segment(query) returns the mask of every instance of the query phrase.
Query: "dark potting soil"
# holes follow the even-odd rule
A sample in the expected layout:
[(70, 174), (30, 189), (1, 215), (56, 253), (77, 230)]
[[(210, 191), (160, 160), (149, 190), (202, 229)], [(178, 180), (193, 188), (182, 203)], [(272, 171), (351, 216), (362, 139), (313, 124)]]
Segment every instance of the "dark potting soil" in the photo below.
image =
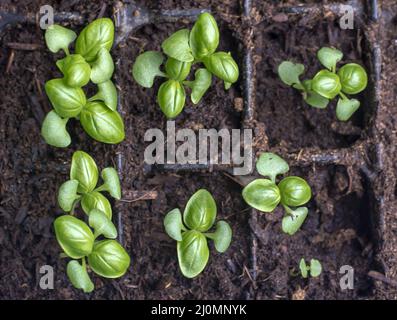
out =
[[(137, 55), (146, 50), (159, 50), (161, 42), (174, 31), (186, 27), (191, 27), (191, 23), (179, 22), (145, 26), (131, 33), (127, 40), (111, 50), (116, 63), (115, 80), (119, 89), (121, 110), (126, 126), (126, 140), (116, 147), (95, 142), (86, 135), (76, 121), (68, 125), (74, 142), (68, 149), (58, 149), (47, 146), (40, 136), (41, 121), (51, 107), (43, 91), (45, 81), (60, 76), (54, 63), (61, 55), (54, 55), (45, 48), (42, 31), (33, 25), (23, 24), (10, 28), (1, 35), (0, 67), (3, 75), (0, 80), (2, 90), (0, 128), (2, 146), (0, 150), (0, 167), (2, 175), (0, 182), (0, 297), (7, 299), (224, 299), (252, 298), (257, 299), (369, 299), (397, 297), (391, 287), (374, 281), (366, 274), (371, 270), (378, 270), (393, 278), (397, 278), (396, 256), (396, 235), (387, 228), (382, 238), (386, 243), (377, 243), (371, 220), (373, 189), (379, 187), (376, 179), (373, 186), (360, 173), (343, 166), (291, 167), (291, 174), (303, 176), (312, 187), (313, 197), (309, 204), (309, 215), (301, 231), (291, 238), (281, 233), (280, 220), (282, 212), (279, 208), (272, 214), (259, 215), (257, 224), (249, 225), (250, 211), (241, 198), (241, 187), (221, 172), (203, 173), (170, 173), (148, 172), (142, 158), (145, 149), (144, 134), (148, 128), (165, 128), (166, 122), (155, 100), (160, 78), (151, 89), (143, 89), (133, 81), (130, 71)], [(254, 19), (254, 56), (257, 80), (255, 121), (258, 128), (263, 124), (269, 139), (269, 146), (280, 150), (282, 156), (305, 147), (328, 149), (350, 147), (368, 131), (371, 115), (365, 94), (358, 98), (365, 102), (352, 122), (341, 125), (336, 122), (333, 104), (325, 110), (316, 110), (305, 105), (298, 93), (282, 84), (276, 74), (277, 64), (284, 59), (292, 59), (309, 67), (306, 73), (309, 78), (319, 66), (314, 57), (318, 49), (325, 45), (336, 45), (345, 53), (344, 62), (357, 61), (368, 67), (366, 42), (360, 29), (341, 31), (334, 20), (293, 18), (283, 22), (272, 20), (268, 14), (277, 8), (277, 3), (256, 1), (251, 14)], [(60, 249), (55, 240), (52, 225), (54, 218), (62, 213), (56, 202), (56, 192), (62, 182), (68, 179), (71, 155), (80, 148), (94, 157), (100, 167), (116, 165), (117, 156), (121, 156), (123, 191), (157, 191), (157, 199), (149, 201), (119, 201), (114, 207), (122, 216), (123, 243), (132, 257), (131, 267), (125, 276), (115, 281), (93, 276), (97, 290), (87, 296), (72, 288), (65, 274), (66, 261), (58, 257)], [(234, 233), (232, 245), (225, 254), (215, 252), (212, 243), (209, 262), (202, 275), (192, 280), (183, 277), (178, 268), (175, 242), (164, 233), (162, 222), (165, 213), (177, 207), (182, 209), (191, 195), (199, 188), (206, 188), (213, 194), (218, 206), (218, 218), (230, 222)], [(201, 128), (241, 128), (243, 116), (239, 107), (242, 96), (242, 79), (227, 92), (217, 79), (198, 105), (193, 105), (188, 98), (184, 111), (176, 120), (176, 127), (197, 130)], [(142, 1), (138, 2), (154, 10), (181, 8), (210, 8), (219, 22), (222, 38), (221, 49), (232, 52), (241, 69), (244, 33), (241, 1)], [(91, 22), (101, 10), (103, 5), (88, 1), (46, 1), (19, 1), (22, 13), (36, 13), (41, 5), (50, 3), (57, 11), (79, 11)], [(396, 151), (390, 148), (390, 158), (385, 159), (388, 177), (385, 193), (390, 204), (386, 217), (389, 226), (395, 225), (395, 166), (391, 160)], [(385, 92), (384, 103), (390, 110), (382, 128), (385, 145), (391, 148), (396, 143), (393, 131), (396, 114), (394, 96)], [(304, 279), (295, 275), (301, 257), (321, 260), (324, 271), (318, 279)], [(355, 270), (355, 290), (342, 291), (339, 286), (339, 267), (350, 264)], [(39, 268), (44, 265), (53, 265), (55, 273), (55, 290), (41, 290)], [(251, 257), (251, 229), (258, 241), (256, 282), (252, 282)], [(41, 48), (31, 51), (12, 50), (6, 45), (11, 42), (38, 44)], [(385, 58), (385, 70), (394, 75), (395, 60)], [(386, 35), (382, 47), (392, 47), (392, 28)], [(3, 1), (0, 10), (15, 10), (15, 5)], [(392, 23), (397, 9), (386, 5)], [(111, 16), (113, 1), (107, 1), (106, 16)], [(11, 53), (15, 56), (8, 73), (5, 72)], [(391, 77), (384, 80), (388, 89), (391, 85)], [(80, 31), (83, 26), (70, 26)]]

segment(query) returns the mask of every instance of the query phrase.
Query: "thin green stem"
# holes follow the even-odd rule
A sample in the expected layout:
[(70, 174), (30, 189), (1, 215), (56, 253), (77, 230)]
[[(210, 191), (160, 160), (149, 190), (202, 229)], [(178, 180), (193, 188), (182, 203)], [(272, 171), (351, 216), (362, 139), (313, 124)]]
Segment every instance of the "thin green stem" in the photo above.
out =
[(105, 182), (104, 184), (103, 184), (97, 188), (93, 190), (95, 191), (93, 192), (97, 191), (95, 192), (106, 191), (107, 191), (107, 186)]
[(67, 56), (71, 55), (70, 54), (68, 47), (66, 47), (62, 49), (64, 50), (64, 51)]
[(203, 233), (204, 235), (205, 236), (210, 239), (214, 240), (215, 238), (215, 234), (213, 233)]
[(340, 97), (344, 100), (349, 100), (349, 99), (341, 90), (339, 93)]
[(72, 206), (71, 210), (69, 214), (73, 216), (75, 215), (75, 210), (81, 198), (81, 196), (79, 195), (74, 202)]

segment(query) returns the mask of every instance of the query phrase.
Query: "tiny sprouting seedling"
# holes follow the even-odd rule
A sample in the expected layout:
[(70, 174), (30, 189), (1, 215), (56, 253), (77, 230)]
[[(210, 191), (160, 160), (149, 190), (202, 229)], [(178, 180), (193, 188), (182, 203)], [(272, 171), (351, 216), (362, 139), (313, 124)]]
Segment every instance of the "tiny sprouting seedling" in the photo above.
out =
[(317, 56), (320, 62), (326, 69), (321, 70), (311, 79), (301, 81), (299, 78), (304, 72), (305, 67), (301, 64), (296, 64), (289, 61), (285, 61), (280, 64), (278, 68), (278, 72), (279, 76), (284, 83), (301, 91), (304, 99), (310, 106), (322, 109), (326, 108), (330, 100), (339, 95), (339, 97), (336, 108), (336, 115), (339, 121), (347, 121), (356, 112), (360, 105), (360, 101), (354, 98), (349, 99), (347, 95), (353, 95), (362, 91), (366, 88), (368, 80), (367, 74), (365, 70), (361, 65), (354, 63), (349, 63), (344, 65), (337, 72), (336, 65), (343, 57), (343, 53), (335, 48), (323, 47), (317, 52)]
[(284, 178), (276, 186), (276, 179), (277, 175), (284, 174), (289, 171), (289, 166), (285, 160), (273, 153), (262, 153), (257, 162), (256, 166), (258, 173), (271, 179), (257, 179), (251, 182), (243, 189), (242, 194), (245, 201), (252, 207), (260, 211), (270, 213), (281, 203), (285, 211), (285, 215), (282, 220), (282, 231), (292, 236), (298, 231), (308, 215), (308, 209), (301, 206), (307, 203), (311, 197), (311, 188), (304, 179), (296, 176), (289, 176)]
[(317, 277), (321, 274), (322, 270), (322, 266), (319, 260), (313, 259), (310, 260), (310, 265), (306, 265), (305, 259), (303, 257), (300, 261), (299, 266), (300, 271), (303, 278), (307, 278), (309, 273), (311, 277)]
[[(120, 181), (116, 170), (111, 167), (103, 169), (101, 175), (104, 183), (97, 187), (99, 173), (95, 161), (86, 153), (78, 150), (73, 154), (70, 175), (70, 179), (62, 184), (58, 193), (58, 203), (62, 209), (71, 214), (58, 217), (54, 222), (54, 226), (57, 240), (64, 252), (63, 256), (73, 258), (67, 264), (67, 274), (73, 286), (86, 292), (93, 292), (94, 286), (87, 272), (87, 262), (90, 269), (99, 275), (108, 278), (117, 278), (125, 274), (130, 264), (130, 257), (123, 247), (115, 240), (118, 231), (112, 222), (112, 210), (109, 200), (100, 192), (107, 191), (113, 198), (121, 199)], [(83, 211), (88, 215), (88, 224), (74, 216), (76, 207), (80, 201)], [(97, 240), (100, 236), (108, 239)]]
[[(167, 56), (164, 71), (159, 70), (165, 59), (161, 52), (153, 51), (147, 51), (138, 56), (132, 68), (132, 74), (136, 82), (142, 86), (148, 88), (152, 88), (155, 76), (166, 77), (168, 80), (161, 84), (158, 92), (157, 99), (159, 106), (168, 119), (174, 118), (180, 114), (184, 107), (186, 98), (185, 86), (191, 89), (191, 99), (193, 104), (197, 104), (201, 99), (212, 83), (212, 74), (224, 81), (225, 90), (229, 89), (231, 85), (237, 81), (239, 74), (237, 63), (235, 62), (230, 53), (222, 52), (215, 52), (219, 44), (219, 32), (217, 24), (213, 16), (208, 13), (201, 13), (191, 30), (183, 29), (176, 32), (166, 39), (162, 44), (163, 51)], [(198, 68), (195, 72), (195, 79), (192, 81), (186, 80), (192, 68), (195, 63), (203, 63), (205, 68)]]
[(217, 209), (215, 201), (211, 194), (206, 189), (201, 189), (192, 195), (187, 204), (183, 214), (183, 222), (182, 215), (179, 209), (174, 209), (168, 213), (164, 219), (165, 232), (173, 239), (177, 241), (177, 252), (179, 265), (183, 275), (188, 278), (194, 278), (202, 272), (207, 264), (209, 257), (209, 250), (206, 238), (213, 239), (216, 250), (221, 253), (225, 252), (228, 248), (230, 244), (232, 236), (232, 231), (228, 223), (224, 221), (217, 221), (215, 232), (207, 232), (215, 223), (217, 213)]
[[(45, 31), (45, 40), (50, 52), (57, 53), (61, 48), (67, 56), (57, 61), (56, 65), (64, 77), (46, 81), (45, 90), (54, 109), (48, 113), (43, 122), (41, 132), (46, 142), (51, 145), (58, 147), (67, 147), (71, 142), (71, 138), (66, 128), (67, 123), (70, 118), (78, 119), (86, 132), (97, 141), (112, 144), (121, 142), (125, 137), (123, 120), (117, 110), (117, 90), (111, 79), (114, 69), (114, 64), (109, 51), (113, 45), (114, 35), (114, 26), (112, 20), (108, 18), (100, 18), (87, 25), (77, 37), (76, 32), (58, 25), (52, 25)], [(95, 95), (87, 99), (82, 87), (86, 86), (90, 81), (97, 85), (98, 89)], [(76, 38), (75, 53), (70, 55), (69, 47)]]

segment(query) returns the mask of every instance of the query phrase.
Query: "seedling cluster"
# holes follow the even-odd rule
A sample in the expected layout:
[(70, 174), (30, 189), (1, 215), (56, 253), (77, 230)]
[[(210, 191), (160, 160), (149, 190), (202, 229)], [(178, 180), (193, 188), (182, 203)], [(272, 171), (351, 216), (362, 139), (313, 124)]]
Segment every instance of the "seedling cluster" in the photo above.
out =
[(310, 265), (306, 265), (305, 259), (303, 257), (300, 261), (299, 267), (301, 274), (301, 275), (303, 278), (307, 278), (310, 273), (311, 278), (312, 277), (317, 277), (321, 274), (322, 270), (322, 266), (320, 262), (316, 259), (311, 259), (310, 261)]
[[(67, 147), (71, 142), (71, 138), (66, 128), (67, 123), (70, 118), (78, 119), (86, 132), (97, 141), (112, 144), (121, 142), (125, 137), (123, 120), (117, 111), (117, 90), (111, 79), (114, 69), (114, 63), (109, 51), (113, 45), (114, 35), (114, 26), (112, 20), (108, 18), (100, 18), (92, 22), (84, 28), (77, 38), (76, 32), (59, 25), (52, 25), (46, 30), (45, 39), (48, 49), (56, 54), (61, 48), (67, 56), (55, 62), (64, 77), (50, 80), (45, 85), (45, 90), (54, 109), (47, 114), (42, 125), (41, 133), (47, 143), (57, 147)], [(98, 90), (95, 95), (87, 99), (82, 87), (86, 86), (90, 81), (98, 86)], [(69, 54), (69, 47), (76, 37), (75, 54)]]
[[(115, 169), (111, 167), (103, 169), (101, 173), (103, 184), (97, 187), (99, 172), (96, 164), (90, 155), (82, 151), (77, 151), (73, 154), (70, 175), (70, 179), (62, 184), (58, 193), (58, 204), (68, 214), (58, 217), (54, 222), (54, 226), (57, 240), (63, 251), (63, 255), (73, 259), (68, 262), (67, 269), (67, 274), (73, 286), (86, 292), (93, 291), (94, 285), (87, 272), (87, 261), (90, 269), (97, 274), (106, 278), (118, 278), (125, 274), (130, 264), (130, 258), (125, 249), (115, 240), (118, 231), (112, 222), (112, 209), (109, 201), (101, 192), (106, 191), (116, 199), (121, 199), (121, 193), (119, 177)], [(76, 207), (79, 203), (88, 217), (88, 224), (74, 216)], [(98, 240), (99, 236), (107, 239)]]
[(368, 80), (367, 74), (365, 70), (361, 65), (354, 63), (349, 63), (344, 65), (337, 72), (336, 65), (343, 57), (343, 53), (335, 48), (323, 47), (318, 51), (317, 56), (320, 62), (326, 69), (321, 70), (311, 79), (301, 81), (299, 78), (304, 72), (305, 67), (301, 64), (296, 64), (289, 61), (285, 61), (280, 64), (278, 68), (278, 72), (279, 76), (284, 83), (292, 87), (301, 91), (304, 99), (310, 106), (322, 109), (326, 108), (329, 102), (337, 96), (339, 96), (336, 108), (336, 116), (341, 121), (347, 121), (358, 109), (360, 105), (360, 101), (354, 98), (349, 99), (347, 95), (352, 95), (360, 93), (366, 88)]
[(232, 236), (232, 231), (228, 223), (224, 221), (218, 221), (214, 232), (208, 232), (215, 223), (217, 213), (217, 209), (215, 201), (211, 194), (206, 189), (201, 189), (192, 195), (187, 204), (183, 214), (183, 222), (182, 215), (179, 209), (174, 209), (168, 213), (164, 219), (165, 230), (170, 237), (177, 241), (177, 252), (179, 264), (182, 274), (188, 278), (194, 278), (202, 272), (207, 264), (209, 257), (209, 250), (206, 238), (214, 240), (215, 249), (221, 253), (226, 251), (230, 244)]
[[(212, 75), (216, 76), (224, 81), (225, 89), (229, 89), (231, 85), (237, 81), (239, 74), (238, 66), (230, 54), (226, 52), (215, 52), (219, 44), (219, 32), (217, 24), (213, 16), (208, 13), (202, 13), (198, 18), (193, 27), (192, 30), (182, 29), (174, 33), (162, 43), (163, 52), (167, 55), (164, 72), (159, 69), (165, 58), (161, 52), (153, 51), (147, 51), (138, 56), (132, 68), (132, 74), (135, 80), (142, 86), (148, 88), (152, 87), (156, 76), (164, 77), (168, 79), (160, 86), (157, 97), (158, 102), (162, 111), (168, 119), (174, 118), (180, 114), (184, 107), (186, 98), (185, 86), (191, 89), (191, 100), (195, 105), (199, 102), (212, 83)], [(198, 68), (195, 72), (195, 79), (192, 81), (186, 80), (194, 64), (202, 62), (206, 68)]]
[(286, 177), (276, 184), (276, 179), (277, 175), (284, 174), (289, 171), (289, 167), (286, 161), (277, 155), (272, 153), (262, 153), (257, 162), (256, 166), (258, 173), (271, 179), (256, 179), (248, 184), (243, 190), (242, 195), (245, 201), (252, 207), (260, 211), (269, 213), (274, 211), (277, 206), (281, 203), (285, 211), (285, 215), (282, 220), (282, 231), (292, 236), (298, 231), (308, 215), (308, 211), (307, 207), (300, 207), (309, 201), (311, 197), (311, 188), (304, 179), (296, 176), (290, 176)]

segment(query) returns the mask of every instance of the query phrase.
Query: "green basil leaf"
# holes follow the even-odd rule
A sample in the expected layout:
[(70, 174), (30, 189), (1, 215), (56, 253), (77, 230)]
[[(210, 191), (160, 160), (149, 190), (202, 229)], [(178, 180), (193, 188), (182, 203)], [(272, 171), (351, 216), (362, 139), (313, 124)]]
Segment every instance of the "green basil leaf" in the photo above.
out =
[(96, 59), (98, 51), (102, 48), (106, 48), (109, 52), (113, 44), (114, 36), (114, 25), (111, 19), (107, 18), (101, 18), (95, 20), (85, 27), (80, 34), (77, 39), (76, 44), (76, 52), (84, 57), (86, 61), (91, 62)]
[(175, 118), (183, 110), (185, 103), (185, 91), (183, 87), (180, 82), (170, 79), (163, 83), (160, 87), (158, 93), (157, 99), (159, 104), (162, 111), (166, 116), (169, 119)]
[(367, 86), (368, 80), (367, 74), (365, 70), (361, 65), (354, 63), (349, 63), (340, 68), (338, 72), (338, 75), (340, 79), (342, 87), (342, 91), (348, 94), (356, 94), (364, 90)]
[(181, 29), (173, 34), (165, 40), (162, 44), (162, 48), (165, 54), (170, 57), (180, 61), (187, 62), (191, 62), (194, 60), (189, 43), (189, 29)]
[(46, 82), (45, 86), (45, 90), (48, 96), (51, 103), (58, 115), (65, 118), (69, 118), (78, 116), (86, 103), (86, 98), (84, 92), (81, 88), (73, 88), (68, 86), (64, 83), (62, 79), (53, 79)]
[(195, 80), (193, 81), (186, 81), (183, 83), (192, 89), (191, 97), (192, 103), (197, 104), (201, 99), (210, 86), (212, 82), (212, 76), (210, 72), (204, 68), (199, 68), (195, 73)]
[(102, 212), (107, 216), (110, 221), (112, 217), (112, 210), (111, 205), (108, 199), (99, 192), (95, 191), (92, 192), (84, 194), (81, 200), (81, 203), (83, 211), (88, 215), (95, 209), (99, 210)]
[(85, 131), (93, 138), (98, 141), (105, 143), (111, 144), (115, 144), (120, 142), (124, 140), (125, 136), (123, 119), (121, 117), (118, 112), (112, 110), (106, 107), (106, 106), (103, 102), (95, 101), (93, 102), (88, 102), (81, 112), (80, 117), (80, 121)]
[(311, 259), (310, 264), (310, 273), (311, 277), (317, 277), (321, 274), (322, 270), (322, 266), (320, 262), (316, 259)]
[(303, 257), (300, 261), (299, 267), (301, 272), (301, 274), (303, 278), (307, 278), (308, 276), (308, 268), (305, 262), (304, 258)]
[(98, 52), (96, 60), (92, 63), (91, 81), (96, 84), (102, 83), (108, 81), (112, 77), (114, 70), (114, 65), (113, 60), (109, 52), (106, 48), (101, 48)]
[(357, 111), (360, 106), (360, 102), (356, 99), (344, 99), (340, 98), (338, 101), (336, 109), (336, 115), (339, 121), (348, 121), (354, 113), (355, 112)]
[(327, 70), (320, 70), (315, 76), (312, 81), (312, 88), (315, 92), (324, 97), (328, 99), (333, 99), (337, 95), (338, 95), (341, 90), (341, 85), (339, 77), (334, 73)]
[(95, 231), (94, 237), (95, 236), (96, 237), (100, 235), (102, 235), (106, 237), (106, 238), (113, 239), (117, 238), (117, 230), (113, 223), (112, 222), (106, 214), (100, 210), (96, 209), (94, 209), (90, 211), (89, 216), (89, 224)]
[(199, 232), (194, 230), (183, 232), (182, 237), (182, 241), (177, 241), (177, 249), (179, 265), (182, 273), (185, 277), (190, 278), (194, 278), (203, 271), (208, 261), (209, 257), (209, 251), (206, 238), (203, 234)]
[(167, 73), (168, 77), (174, 80), (181, 81), (185, 80), (188, 75), (189, 75), (192, 63), (190, 62), (185, 62), (177, 60), (173, 58), (168, 58), (165, 65), (166, 75)]
[(217, 52), (205, 58), (204, 57), (203, 62), (208, 71), (209, 71), (216, 76), (221, 79), (227, 82), (232, 83), (236, 82), (239, 76), (239, 70), (237, 64), (229, 53), (223, 52)]
[(299, 177), (294, 176), (290, 176), (283, 179), (278, 185), (280, 191), (281, 197), (281, 202), (283, 205), (296, 207), (300, 206), (306, 203), (310, 200), (311, 196), (311, 189), (305, 180)]
[(259, 174), (269, 177), (274, 183), (277, 175), (284, 174), (289, 171), (289, 167), (287, 162), (283, 159), (277, 155), (273, 153), (266, 152), (261, 154), (256, 164), (256, 168)]
[(132, 74), (136, 82), (142, 86), (147, 88), (151, 88), (154, 82), (154, 78), (157, 76), (165, 77), (164, 73), (160, 71), (160, 67), (164, 60), (164, 56), (160, 52), (154, 51), (147, 51), (138, 56), (133, 66), (132, 70)]
[(98, 169), (96, 164), (92, 157), (88, 154), (82, 151), (75, 151), (72, 157), (72, 160), (70, 174), (70, 180), (76, 180), (79, 182), (78, 191), (80, 193), (88, 193), (95, 189), (98, 181)]
[(247, 185), (243, 190), (242, 195), (247, 204), (254, 208), (263, 212), (272, 212), (276, 208), (279, 203), (281, 198), (279, 190), (275, 183), (270, 180), (266, 179), (256, 179)]
[(343, 58), (343, 54), (341, 51), (334, 48), (327, 47), (323, 47), (317, 52), (317, 56), (321, 64), (325, 67), (331, 71), (335, 72), (337, 62), (338, 62)]
[(177, 241), (182, 241), (182, 235), (181, 230), (185, 230), (185, 228), (182, 221), (182, 217), (181, 213), (179, 209), (174, 209), (168, 213), (164, 219), (164, 225), (166, 233), (173, 239)]
[(183, 218), (184, 222), (189, 228), (197, 231), (204, 232), (210, 229), (213, 225), (215, 221), (217, 212), (217, 207), (214, 199), (208, 191), (204, 189), (200, 189), (192, 195), (188, 202), (184, 211)]
[(66, 129), (66, 125), (69, 118), (63, 119), (58, 116), (56, 112), (52, 110), (46, 116), (43, 122), (41, 130), (41, 134), (46, 142), (50, 145), (57, 147), (67, 147), (71, 142), (71, 138), (69, 134)]
[(305, 207), (300, 207), (294, 210), (289, 210), (287, 215), (282, 219), (282, 231), (290, 235), (294, 235), (300, 228), (305, 220), (308, 214), (308, 209)]
[(210, 55), (214, 53), (219, 44), (219, 30), (216, 22), (214, 18), (211, 14), (207, 13), (202, 13), (198, 18), (193, 27), (190, 33), (190, 46), (194, 57), (199, 60), (206, 56)]
[(82, 289), (85, 293), (89, 293), (93, 291), (94, 289), (94, 285), (89, 276), (85, 267), (81, 266), (79, 262), (75, 260), (72, 260), (68, 262), (66, 271), (69, 279), (73, 286), (78, 289)]
[(92, 97), (87, 100), (91, 101), (95, 101), (98, 100), (103, 101), (106, 106), (112, 110), (115, 111), (117, 110), (117, 100), (118, 102), (117, 90), (115, 86), (111, 80), (109, 80), (104, 82), (97, 84), (98, 88), (98, 92)]
[(305, 68), (303, 64), (295, 63), (288, 61), (283, 61), (278, 67), (278, 74), (280, 78), (283, 82), (289, 86), (292, 86), (296, 84), (300, 84), (300, 80), (299, 78), (304, 72)]
[(90, 254), (93, 248), (94, 236), (90, 228), (82, 221), (70, 215), (65, 215), (57, 218), (54, 222), (54, 227), (57, 240), (61, 247), (68, 256), (75, 259), (78, 259)]
[(66, 212), (70, 212), (72, 208), (74, 203), (79, 197), (77, 193), (77, 191), (79, 183), (77, 180), (68, 180), (61, 185), (58, 192), (58, 203), (62, 210)]
[(46, 29), (45, 36), (45, 41), (48, 48), (51, 52), (56, 53), (62, 48), (68, 54), (68, 48), (70, 44), (75, 40), (77, 36), (75, 32), (59, 25), (53, 24)]
[(128, 254), (125, 250), (117, 241), (113, 240), (104, 240), (95, 243), (91, 254), (88, 255), (88, 261), (91, 268), (97, 274), (106, 278), (116, 278), (120, 277), (125, 274), (130, 264), (130, 258)]
[(306, 103), (313, 107), (317, 108), (322, 109), (326, 108), (329, 102), (330, 101), (326, 98), (325, 98), (313, 91), (309, 91), (304, 99)]
[(119, 200), (121, 199), (121, 190), (119, 177), (117, 172), (114, 167), (110, 167), (103, 169), (101, 173), (101, 176), (104, 181), (104, 185), (102, 186), (102, 190), (104, 190), (108, 191), (111, 196), (116, 199)]
[(70, 87), (80, 87), (84, 86), (88, 83), (90, 79), (91, 69), (90, 65), (86, 62), (82, 56), (78, 54), (71, 54), (61, 60), (58, 60), (56, 64), (62, 72), (64, 76), (64, 82)]
[(226, 251), (229, 247), (232, 239), (232, 230), (228, 223), (224, 221), (219, 221), (216, 226), (216, 230), (214, 233), (206, 234), (205, 233), (206, 236), (214, 241), (215, 248), (218, 252), (222, 253)]

